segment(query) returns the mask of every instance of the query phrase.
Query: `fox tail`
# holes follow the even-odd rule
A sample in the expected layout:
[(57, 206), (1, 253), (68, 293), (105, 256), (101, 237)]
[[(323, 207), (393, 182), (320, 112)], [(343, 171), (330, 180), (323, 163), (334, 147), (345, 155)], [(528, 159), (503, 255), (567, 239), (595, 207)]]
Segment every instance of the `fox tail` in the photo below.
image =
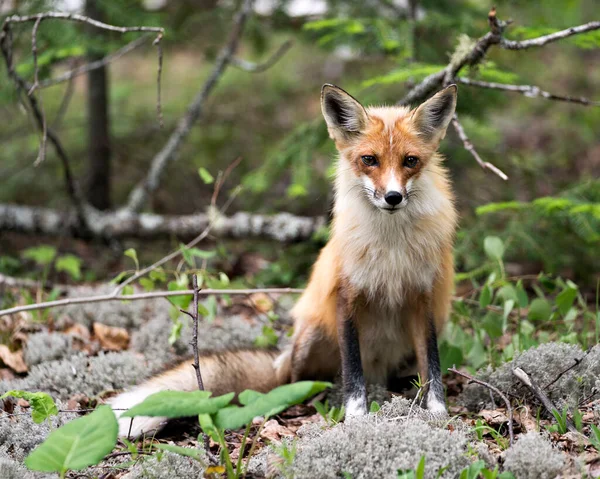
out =
[[(261, 392), (266, 392), (290, 381), (291, 363), (289, 353), (265, 350), (239, 350), (237, 351), (227, 351), (200, 357), (199, 363), (205, 390), (211, 391), (213, 397), (231, 392), (239, 393), (246, 389), (251, 389)], [(197, 379), (192, 360), (187, 360), (176, 367), (150, 379), (144, 383), (111, 399), (109, 402), (119, 420), (119, 436), (135, 438), (144, 434), (153, 434), (167, 422), (165, 417), (149, 417), (119, 418), (126, 410), (140, 403), (152, 394), (165, 390), (184, 391), (193, 391), (198, 389)]]

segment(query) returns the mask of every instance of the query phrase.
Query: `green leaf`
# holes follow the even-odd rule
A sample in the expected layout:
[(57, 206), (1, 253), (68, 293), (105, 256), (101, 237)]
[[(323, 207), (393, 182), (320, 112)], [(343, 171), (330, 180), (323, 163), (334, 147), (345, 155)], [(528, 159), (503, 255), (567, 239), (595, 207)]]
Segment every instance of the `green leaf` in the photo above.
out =
[(415, 475), (416, 479), (422, 479), (424, 478), (425, 470), (425, 456), (423, 455), (420, 460), (415, 471)]
[(523, 280), (519, 280), (517, 283), (516, 288), (518, 303), (516, 304), (518, 304), (520, 308), (524, 308), (528, 306), (528, 303), (529, 299), (527, 294), (523, 286), (522, 281)]
[(100, 406), (96, 411), (84, 417), (76, 419), (53, 431), (42, 444), (37, 447), (25, 460), (25, 465), (32, 470), (48, 472), (56, 472), (63, 474), (68, 470), (80, 470), (92, 465), (98, 464), (106, 455), (112, 451), (116, 444), (118, 431), (118, 424), (112, 409), (108, 406)]
[(265, 393), (261, 393), (256, 391), (250, 390), (246, 390), (239, 394), (238, 399), (240, 403), (241, 404), (245, 406), (250, 404), (265, 395)]
[(479, 301), (481, 308), (485, 308), (490, 305), (492, 300), (493, 292), (492, 288), (488, 285), (486, 284), (482, 289), (481, 293), (480, 294)]
[(504, 254), (504, 245), (502, 241), (499, 237), (493, 236), (489, 236), (484, 239), (484, 250), (489, 259), (501, 261)]
[(136, 271), (139, 270), (139, 264), (136, 250), (132, 248), (128, 248), (124, 253), (124, 255), (130, 258), (134, 261), (136, 267)]
[(210, 397), (212, 393), (205, 391), (194, 391), (190, 392), (176, 391), (162, 391), (149, 396), (141, 403), (133, 407), (124, 413), (121, 417), (129, 417), (142, 416), (174, 418), (196, 416), (200, 414), (213, 414), (229, 404), (236, 393), (231, 393), (212, 398)]
[(140, 285), (144, 288), (144, 290), (148, 292), (153, 291), (155, 286), (153, 280), (148, 278), (141, 278), (139, 281)]
[(189, 248), (189, 253), (193, 256), (200, 257), (198, 258), (204, 259), (208, 259), (212, 258), (216, 256), (216, 251), (212, 250), (202, 250), (198, 248), (192, 247), (194, 248)]
[(121, 272), (114, 278), (109, 282), (112, 284), (120, 284), (123, 280), (129, 273), (126, 271), (122, 271), (124, 272)]
[(155, 448), (175, 453), (183, 456), (190, 457), (200, 462), (204, 459), (204, 454), (199, 449), (193, 448), (182, 447), (169, 444), (162, 444), (158, 443), (153, 445)]
[(546, 321), (550, 318), (552, 311), (550, 304), (545, 299), (535, 298), (531, 303), (528, 313), (528, 318), (533, 321)]
[(199, 423), (201, 428), (203, 432), (209, 436), (214, 442), (220, 442), (220, 436), (211, 416), (212, 415), (206, 414), (199, 414), (198, 419), (199, 417)]
[(572, 306), (576, 298), (578, 293), (577, 289), (570, 287), (566, 287), (562, 292), (558, 294), (555, 300), (555, 304), (562, 315), (566, 315)]
[(216, 427), (222, 429), (237, 429), (252, 421), (253, 418), (259, 416), (271, 416), (280, 412), (293, 405), (298, 404), (331, 386), (331, 383), (314, 381), (301, 381), (296, 383), (284, 385), (276, 388), (247, 405), (242, 407), (236, 406), (230, 406), (219, 410), (213, 418)]
[(198, 306), (198, 314), (203, 317), (206, 317), (210, 315), (210, 313), (209, 311), (203, 304), (199, 303)]
[(158, 269), (152, 270), (149, 274), (149, 276), (153, 281), (162, 282), (166, 281), (166, 275), (165, 271), (161, 268), (156, 268)]
[(81, 277), (81, 259), (76, 256), (68, 254), (70, 255), (63, 255), (58, 258), (55, 264), (55, 269), (59, 272), (65, 272), (74, 280), (79, 280)]
[(496, 296), (501, 299), (505, 301), (512, 300), (514, 305), (518, 302), (518, 296), (517, 291), (512, 284), (508, 284), (501, 287), (498, 291)]
[(509, 315), (512, 311), (515, 303), (514, 300), (510, 299), (510, 300), (505, 301), (504, 306), (503, 317), (505, 322), (507, 320)]
[(484, 329), (491, 339), (496, 339), (502, 336), (503, 332), (503, 324), (502, 317), (495, 312), (489, 311), (483, 318), (481, 321), (483, 329)]
[(29, 248), (23, 251), (21, 254), (24, 258), (34, 260), (38, 265), (45, 266), (51, 264), (55, 257), (57, 253), (56, 248), (51, 246), (43, 245), (37, 247)]
[(211, 174), (211, 173), (207, 171), (203, 166), (198, 169), (198, 173), (200, 177), (205, 184), (211, 184), (214, 182), (214, 178)]
[(372, 401), (370, 407), (369, 411), (370, 413), (374, 413), (378, 412), (381, 408), (379, 404), (375, 401)]
[[(180, 296), (176, 296), (167, 298), (172, 304), (181, 309), (186, 311), (193, 297), (192, 295), (184, 295)], [(170, 291), (188, 290), (188, 279), (187, 275), (181, 275), (177, 281), (170, 281), (167, 285), (167, 289)]]
[(40, 392), (34, 392), (36, 393), (18, 390), (11, 390), (0, 397), (2, 399), (9, 396), (17, 398), (22, 398), (28, 401), (32, 409), (32, 418), (34, 422), (38, 424), (41, 423), (49, 417), (53, 415), (58, 415), (58, 409), (52, 397), (46, 393)]

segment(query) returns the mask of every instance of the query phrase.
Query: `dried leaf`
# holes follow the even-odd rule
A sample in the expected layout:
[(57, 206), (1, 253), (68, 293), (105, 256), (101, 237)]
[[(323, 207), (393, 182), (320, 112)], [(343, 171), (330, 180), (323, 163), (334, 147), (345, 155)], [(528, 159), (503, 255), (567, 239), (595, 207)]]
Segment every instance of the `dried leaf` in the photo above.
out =
[(255, 309), (261, 313), (266, 313), (273, 310), (273, 302), (269, 296), (263, 293), (257, 293), (256, 294), (252, 294), (249, 298), (251, 302)]
[(265, 423), (260, 435), (263, 438), (279, 442), (281, 441), (282, 437), (287, 436), (294, 436), (294, 432), (285, 426), (279, 424), (276, 419), (271, 419)]
[(501, 411), (497, 409), (495, 410), (487, 410), (483, 409), (485, 410), (480, 411), (479, 415), (490, 425), (500, 425), (508, 422), (507, 416)]
[(27, 372), (28, 369), (23, 359), (23, 350), (12, 351), (5, 345), (0, 345), (0, 359), (5, 365), (9, 367), (13, 370), (18, 373), (22, 373)]
[(93, 325), (94, 334), (97, 338), (102, 346), (103, 349), (117, 351), (125, 350), (128, 346), (130, 337), (128, 332), (125, 328), (108, 326), (101, 323), (95, 322)]

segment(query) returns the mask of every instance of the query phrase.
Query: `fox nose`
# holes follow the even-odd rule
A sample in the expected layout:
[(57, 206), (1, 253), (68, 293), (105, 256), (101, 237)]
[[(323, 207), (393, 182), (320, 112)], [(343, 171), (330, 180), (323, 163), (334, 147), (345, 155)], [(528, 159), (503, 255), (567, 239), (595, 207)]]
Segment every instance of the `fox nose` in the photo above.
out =
[(401, 193), (397, 191), (390, 191), (385, 194), (384, 198), (387, 203), (392, 206), (395, 206), (401, 203), (403, 199), (403, 197)]

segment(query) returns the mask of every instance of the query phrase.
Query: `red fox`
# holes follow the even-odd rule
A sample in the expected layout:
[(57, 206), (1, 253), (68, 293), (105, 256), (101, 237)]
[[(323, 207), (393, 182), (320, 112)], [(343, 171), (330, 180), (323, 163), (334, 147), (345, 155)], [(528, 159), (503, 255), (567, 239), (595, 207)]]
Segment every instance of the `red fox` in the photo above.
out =
[[(330, 380), (342, 373), (346, 416), (367, 414), (366, 383), (379, 383), (392, 388), (398, 379), (417, 372), (427, 386), (426, 403), (431, 412), (446, 412), (438, 349), (437, 335), (448, 318), (453, 284), (453, 243), (457, 218), (450, 182), (437, 149), (455, 112), (457, 93), (455, 84), (447, 87), (413, 110), (403, 107), (365, 107), (341, 88), (327, 84), (322, 89), (321, 104), (328, 131), (339, 152), (335, 190), (334, 216), (330, 240), (320, 253), (305, 291), (293, 309), (294, 333), (292, 347), (282, 352), (257, 350), (233, 351), (202, 357), (200, 362), (205, 388), (215, 395), (252, 389), (264, 392), (284, 383), (307, 379)], [(187, 391), (197, 389), (195, 372), (189, 361), (115, 398), (110, 402), (116, 411), (134, 406), (151, 394), (166, 389)], [(165, 418), (136, 418), (131, 425), (129, 419), (120, 420), (120, 434), (135, 436), (158, 429)]]

